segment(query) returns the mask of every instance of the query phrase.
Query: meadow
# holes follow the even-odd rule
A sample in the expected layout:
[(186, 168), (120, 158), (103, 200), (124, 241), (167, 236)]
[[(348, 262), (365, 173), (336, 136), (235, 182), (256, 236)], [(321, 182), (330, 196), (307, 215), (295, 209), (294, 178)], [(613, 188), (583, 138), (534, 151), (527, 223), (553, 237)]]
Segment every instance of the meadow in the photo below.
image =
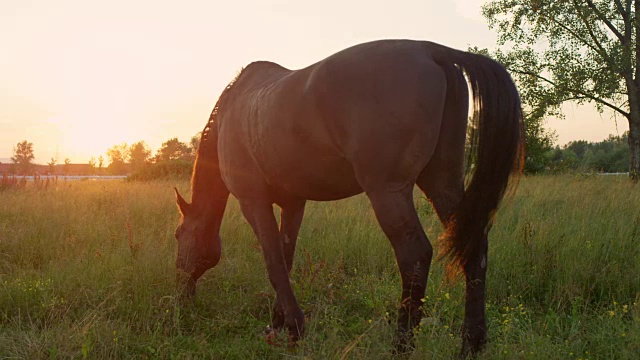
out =
[[(365, 196), (332, 203), (309, 203), (300, 235), (292, 277), (293, 286), (307, 319), (307, 336), (296, 349), (266, 345), (262, 333), (269, 320), (275, 293), (269, 284), (258, 243), (240, 213), (236, 201), (230, 201), (222, 227), (223, 259), (199, 281), (196, 303), (181, 308), (176, 301), (174, 285), (176, 243), (173, 235), (178, 218), (172, 187), (188, 194), (188, 181), (130, 182), (116, 180), (61, 182), (45, 190), (30, 188), (0, 192), (0, 358), (23, 359), (112, 358), (161, 359), (382, 359), (389, 358), (400, 292), (400, 282), (391, 247), (375, 221)], [(524, 177), (515, 195), (503, 203), (490, 237), (487, 303), (489, 342), (479, 359), (637, 359), (640, 353), (640, 189), (623, 177), (567, 176)], [(425, 304), (426, 316), (416, 335), (417, 348), (411, 359), (450, 359), (460, 351), (464, 288), (462, 281), (448, 282), (443, 277), (443, 262), (433, 261)], [(416, 191), (416, 205), (428, 235), (435, 247), (442, 228), (428, 202)]]

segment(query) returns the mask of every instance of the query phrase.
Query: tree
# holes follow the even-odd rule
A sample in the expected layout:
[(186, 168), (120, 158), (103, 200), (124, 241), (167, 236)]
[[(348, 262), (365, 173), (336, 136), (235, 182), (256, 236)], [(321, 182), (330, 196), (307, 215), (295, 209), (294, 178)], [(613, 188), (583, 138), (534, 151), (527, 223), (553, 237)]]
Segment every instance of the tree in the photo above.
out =
[(140, 141), (133, 144), (129, 147), (129, 161), (132, 171), (135, 171), (139, 170), (146, 165), (149, 161), (151, 154), (151, 152), (148, 147), (144, 141)]
[(556, 148), (550, 151), (545, 155), (548, 159), (548, 168), (549, 172), (554, 173), (560, 173), (575, 170), (578, 159), (574, 152), (568, 149), (561, 149), (558, 145)]
[(100, 155), (98, 158), (98, 165), (97, 170), (99, 175), (103, 175), (104, 163), (104, 159), (103, 155)]
[(107, 156), (110, 162), (107, 168), (108, 172), (115, 175), (125, 174), (127, 171), (127, 163), (129, 151), (126, 143), (121, 144), (113, 146), (107, 150)]
[(588, 150), (589, 144), (590, 143), (585, 140), (577, 140), (579, 141), (575, 141), (569, 142), (566, 146), (566, 148), (571, 150), (575, 153), (578, 158), (583, 158), (586, 151)]
[(194, 160), (196, 156), (196, 155), (199, 145), (202, 133), (203, 132), (198, 132), (197, 134), (192, 137), (190, 142), (191, 154), (193, 158)]
[(621, 136), (614, 136), (610, 135), (607, 139), (596, 143), (589, 143), (588, 152), (590, 151), (589, 156), (585, 153), (585, 158), (582, 166), (593, 171), (612, 173), (625, 171), (626, 167), (624, 164), (628, 164), (628, 152), (624, 143), (628, 143), (627, 136), (627, 132)]
[(55, 168), (57, 161), (56, 159), (52, 157), (50, 161), (50, 162), (47, 163), (48, 167), (48, 171), (49, 175), (54, 175), (55, 173)]
[(90, 168), (90, 174), (93, 175), (96, 173), (96, 161), (95, 157), (91, 157), (89, 161), (88, 160), (88, 164)]
[(71, 162), (69, 158), (65, 158), (64, 163), (64, 173), (65, 175), (69, 175), (70, 171), (70, 168)]
[(25, 140), (18, 143), (14, 149), (14, 156), (10, 157), (15, 167), (15, 170), (18, 174), (25, 175), (30, 173), (33, 167), (33, 161), (35, 158), (33, 148), (33, 143), (28, 142)]
[(508, 68), (519, 84), (523, 103), (528, 104), (531, 112), (541, 117), (548, 115), (562, 116), (560, 106), (563, 102), (593, 103), (599, 111), (609, 109), (627, 119), (630, 130), (628, 138), (629, 172), (632, 181), (638, 181), (640, 172), (640, 1), (622, 0), (607, 1), (603, 0), (493, 0), (483, 6), (483, 15), (488, 19), (490, 27), (497, 28), (499, 34), (498, 43), (501, 47), (507, 44), (510, 48), (508, 52), (496, 51), (496, 57)]
[(162, 147), (158, 151), (155, 157), (156, 163), (171, 161), (176, 160), (191, 160), (191, 148), (187, 145), (179, 141), (178, 138), (172, 138), (162, 144)]
[(549, 165), (549, 158), (546, 154), (552, 150), (555, 139), (555, 133), (543, 127), (543, 119), (539, 117), (534, 117), (529, 113), (525, 113), (524, 123), (525, 127), (525, 142), (526, 154), (524, 172), (530, 174), (540, 173), (545, 171)]

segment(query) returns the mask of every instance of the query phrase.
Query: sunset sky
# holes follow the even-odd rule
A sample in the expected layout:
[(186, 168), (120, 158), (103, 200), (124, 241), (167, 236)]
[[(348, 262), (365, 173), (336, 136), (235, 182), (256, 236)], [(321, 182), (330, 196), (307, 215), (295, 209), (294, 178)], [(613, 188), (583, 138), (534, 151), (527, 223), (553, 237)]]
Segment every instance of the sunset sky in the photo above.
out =
[[(471, 46), (495, 48), (496, 34), (488, 28), (480, 13), (481, 0), (350, 1), (340, 0), (308, 1), (295, 0), (171, 1), (128, 0), (96, 1), (61, 0), (51, 1), (0, 0), (0, 158), (10, 158), (15, 145), (24, 139), (34, 143), (36, 162), (44, 164), (52, 157), (82, 164), (102, 154), (113, 145), (145, 140), (154, 153), (164, 141), (175, 136), (186, 142), (203, 127), (220, 92), (243, 66), (255, 60), (271, 60), (291, 69), (304, 67), (346, 47), (362, 42), (384, 38), (409, 38), (430, 40), (461, 49)], [(618, 118), (617, 128), (611, 114), (598, 115), (590, 107), (565, 106), (567, 120), (549, 120), (548, 127), (556, 130), (559, 144), (578, 139), (596, 141), (629, 129), (625, 119)]]

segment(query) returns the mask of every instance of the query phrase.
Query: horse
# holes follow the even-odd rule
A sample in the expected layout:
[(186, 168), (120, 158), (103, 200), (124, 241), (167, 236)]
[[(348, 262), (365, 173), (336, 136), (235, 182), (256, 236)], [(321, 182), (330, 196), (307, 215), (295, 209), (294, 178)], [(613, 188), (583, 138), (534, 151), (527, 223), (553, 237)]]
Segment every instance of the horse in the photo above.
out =
[[(193, 298), (199, 276), (219, 262), (221, 251), (220, 227), (230, 192), (238, 201), (242, 212), (259, 241), (269, 277), (276, 294), (271, 326), (274, 331), (285, 328), (292, 344), (305, 334), (305, 320), (289, 281), (297, 239), (307, 201), (331, 201), (366, 193), (378, 222), (392, 246), (401, 276), (402, 290), (394, 346), (396, 354), (413, 350), (413, 332), (420, 322), (433, 249), (422, 227), (413, 202), (414, 184), (420, 188), (432, 204), (445, 229), (441, 242), (449, 274), (463, 273), (466, 283), (462, 356), (472, 355), (481, 350), (487, 339), (485, 305), (488, 235), (497, 209), (506, 192), (514, 188), (522, 172), (524, 153), (522, 108), (516, 86), (505, 68), (490, 58), (426, 41), (402, 40), (380, 40), (351, 46), (301, 70), (290, 70), (270, 61), (256, 61), (245, 67), (221, 94), (201, 135), (191, 182), (192, 202), (188, 203), (175, 189), (180, 221), (175, 234), (177, 241), (176, 278), (181, 298)], [(280, 207), (280, 225), (274, 215), (273, 204)], [(469, 117), (470, 99), (473, 103), (474, 116)], [(467, 144), (467, 128), (471, 134), (471, 144)], [(471, 160), (465, 147), (473, 148)]]

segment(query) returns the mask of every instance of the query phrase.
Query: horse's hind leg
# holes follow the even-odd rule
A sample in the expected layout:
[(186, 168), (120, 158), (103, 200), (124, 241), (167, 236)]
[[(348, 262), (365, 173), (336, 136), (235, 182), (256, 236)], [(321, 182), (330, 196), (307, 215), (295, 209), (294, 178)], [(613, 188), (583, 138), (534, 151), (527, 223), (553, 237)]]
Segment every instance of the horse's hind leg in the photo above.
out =
[(398, 320), (398, 332), (395, 344), (395, 351), (402, 353), (410, 351), (413, 347), (413, 329), (418, 326), (423, 315), (422, 308), (433, 250), (423, 230), (414, 207), (412, 192), (413, 192), (413, 183), (399, 191), (379, 191), (367, 193), (382, 229), (389, 239), (394, 250), (402, 281), (402, 294)]
[[(486, 234), (477, 240), (482, 243), (480, 252), (474, 255), (464, 264), (463, 268), (466, 283), (465, 314), (462, 332), (463, 344), (461, 356), (465, 356), (479, 352), (486, 342), (487, 332), (485, 313), (487, 256), (488, 242)], [(453, 174), (444, 171), (435, 173), (432, 177), (427, 177), (427, 173), (420, 176), (417, 183), (432, 203), (441, 221), (446, 227), (450, 217), (462, 199), (464, 190), (460, 174)]]
[(462, 356), (479, 352), (486, 342), (487, 336), (487, 328), (485, 315), (486, 285), (487, 254), (488, 246), (487, 235), (485, 234), (478, 241), (482, 241), (482, 248), (481, 252), (472, 256), (463, 267), (465, 275), (466, 285), (465, 317), (462, 332), (463, 339)]
[[(435, 153), (427, 166), (418, 177), (417, 184), (431, 201), (440, 219), (446, 227), (451, 215), (455, 212), (464, 195), (464, 174), (465, 144), (468, 110), (468, 92), (465, 78), (458, 68), (451, 66), (446, 71), (448, 85), (442, 124)], [(463, 327), (463, 356), (478, 352), (486, 341), (485, 298), (485, 288), (487, 257), (487, 235), (475, 240), (482, 243), (481, 251), (470, 258), (463, 267), (466, 283), (465, 317)]]

